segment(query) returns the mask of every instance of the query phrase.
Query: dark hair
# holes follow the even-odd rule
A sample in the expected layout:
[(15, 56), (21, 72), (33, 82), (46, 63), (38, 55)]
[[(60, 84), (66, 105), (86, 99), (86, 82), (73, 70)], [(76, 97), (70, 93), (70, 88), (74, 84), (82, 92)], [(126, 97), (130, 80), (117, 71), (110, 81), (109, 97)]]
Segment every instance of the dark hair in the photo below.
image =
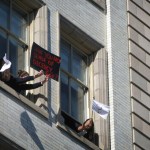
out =
[(19, 70), (18, 72), (18, 76), (21, 77), (29, 76), (29, 73), (23, 70)]
[(83, 136), (86, 138), (90, 141), (94, 141), (94, 123), (92, 118), (87, 119), (86, 122), (85, 120), (83, 124), (85, 124), (88, 120), (92, 119), (92, 124), (91, 128), (90, 128), (86, 130), (88, 132)]
[(88, 120), (92, 120), (92, 127), (89, 129), (87, 130), (89, 130), (94, 127), (94, 123), (92, 118), (88, 118), (90, 119), (85, 120), (83, 124), (84, 125)]

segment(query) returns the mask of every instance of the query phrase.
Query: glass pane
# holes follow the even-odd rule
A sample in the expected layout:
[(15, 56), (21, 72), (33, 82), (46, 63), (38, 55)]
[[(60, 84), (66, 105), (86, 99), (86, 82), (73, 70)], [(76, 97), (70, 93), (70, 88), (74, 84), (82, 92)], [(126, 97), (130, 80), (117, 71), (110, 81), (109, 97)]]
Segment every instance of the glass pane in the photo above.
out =
[(69, 64), (70, 64), (69, 60), (70, 56), (70, 48), (71, 50), (70, 44), (69, 44), (65, 41), (62, 39), (61, 40), (61, 46), (60, 44), (61, 52), (61, 68), (65, 69), (64, 70), (69, 72), (70, 68), (69, 70)]
[(1, 26), (7, 29), (9, 28), (8, 23), (10, 19), (9, 18), (9, 12), (10, 14), (9, 9), (9, 5), (5, 2), (9, 2), (7, 1), (2, 0), (1, 2), (0, 0), (0, 26)]
[(23, 48), (20, 46), (19, 47), (19, 43), (13, 39), (11, 38), (9, 42), (9, 50), (10, 48), (9, 54), (10, 60), (12, 63), (11, 69), (11, 73), (16, 76), (19, 69), (24, 69), (25, 62), (24, 61), (25, 57)]
[(11, 31), (17, 36), (21, 38), (25, 41), (26, 41), (27, 27), (27, 15), (25, 14), (20, 14), (23, 12), (14, 10), (12, 12), (12, 18), (11, 27)]
[(85, 96), (83, 88), (77, 83), (76, 82), (72, 80), (71, 83), (71, 116), (73, 116), (77, 121), (82, 122), (83, 122), (84, 116), (83, 117), (84, 113), (84, 98)]
[(0, 29), (0, 58), (4, 58), (3, 57), (7, 51), (7, 45), (6, 34), (2, 32), (1, 31)]
[(86, 83), (86, 74), (87, 62), (87, 58), (85, 56), (81, 55), (79, 55), (76, 51), (75, 53), (75, 49), (72, 50), (74, 50), (73, 53), (72, 67), (73, 69), (72, 70), (74, 78), (75, 77), (82, 81), (84, 83)]
[(68, 77), (64, 74), (62, 72), (60, 76), (61, 80), (61, 109), (66, 112), (69, 113), (69, 88)]

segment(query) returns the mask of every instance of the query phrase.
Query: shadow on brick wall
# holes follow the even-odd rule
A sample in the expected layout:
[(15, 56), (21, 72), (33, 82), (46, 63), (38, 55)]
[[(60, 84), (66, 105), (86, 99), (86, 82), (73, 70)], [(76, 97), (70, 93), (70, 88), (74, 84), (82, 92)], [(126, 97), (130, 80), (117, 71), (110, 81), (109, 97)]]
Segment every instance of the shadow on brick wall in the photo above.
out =
[(30, 136), (35, 143), (39, 148), (41, 150), (45, 150), (37, 134), (36, 133), (37, 130), (36, 129), (34, 125), (27, 112), (25, 110), (21, 115), (20, 119), (21, 123), (21, 124), (26, 131)]

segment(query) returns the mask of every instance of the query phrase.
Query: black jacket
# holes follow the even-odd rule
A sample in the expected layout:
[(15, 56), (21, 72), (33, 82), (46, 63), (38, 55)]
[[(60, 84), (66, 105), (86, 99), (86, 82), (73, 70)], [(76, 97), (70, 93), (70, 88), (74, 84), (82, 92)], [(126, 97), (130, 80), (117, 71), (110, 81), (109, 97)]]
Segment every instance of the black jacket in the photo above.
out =
[(15, 90), (20, 93), (22, 90), (28, 90), (37, 88), (41, 86), (42, 86), (41, 82), (36, 83), (32, 84), (24, 84), (29, 81), (34, 80), (34, 76), (28, 76), (23, 78), (17, 77), (15, 77), (11, 76), (10, 80), (6, 82), (5, 83), (9, 86)]

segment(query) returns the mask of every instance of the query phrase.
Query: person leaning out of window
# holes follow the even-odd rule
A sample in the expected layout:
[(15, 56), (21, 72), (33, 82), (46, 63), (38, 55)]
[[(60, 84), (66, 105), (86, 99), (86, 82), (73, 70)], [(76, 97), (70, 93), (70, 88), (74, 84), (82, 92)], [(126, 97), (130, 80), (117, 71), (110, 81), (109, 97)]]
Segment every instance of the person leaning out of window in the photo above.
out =
[[(23, 90), (28, 90), (37, 88), (43, 86), (43, 84), (45, 84), (48, 80), (48, 76), (45, 76), (44, 80), (43, 81), (32, 84), (24, 84), (27, 82), (35, 79), (43, 75), (45, 73), (42, 70), (35, 75), (33, 76), (26, 75), (28, 76), (21, 76), (20, 74), (20, 77), (13, 77), (10, 72), (11, 63), (10, 61), (6, 59), (6, 53), (4, 57), (0, 59), (0, 80), (1, 80), (7, 84), (9, 86), (15, 90), (19, 93)], [(23, 73), (25, 72), (20, 72)]]
[(87, 119), (82, 125), (79, 125), (76, 129), (76, 133), (77, 131), (78, 135), (83, 136), (89, 140), (89, 141), (93, 141), (94, 135), (94, 123), (92, 118)]

